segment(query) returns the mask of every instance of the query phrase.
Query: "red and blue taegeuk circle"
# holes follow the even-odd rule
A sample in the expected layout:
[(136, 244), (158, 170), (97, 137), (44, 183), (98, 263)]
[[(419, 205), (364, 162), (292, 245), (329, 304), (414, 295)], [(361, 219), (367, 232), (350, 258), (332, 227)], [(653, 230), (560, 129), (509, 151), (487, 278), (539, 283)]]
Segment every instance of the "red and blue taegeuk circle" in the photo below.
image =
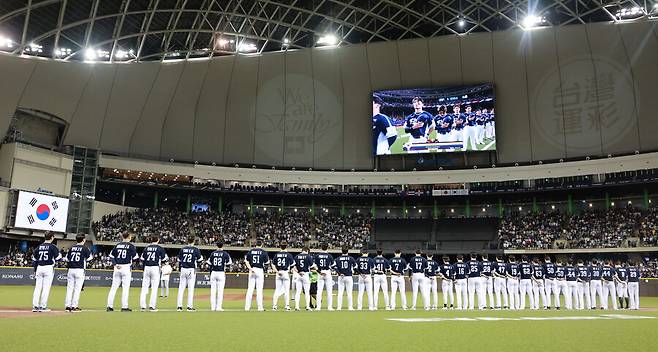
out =
[(50, 209), (46, 204), (42, 204), (37, 207), (36, 214), (38, 219), (43, 221), (44, 220), (48, 219), (50, 215)]

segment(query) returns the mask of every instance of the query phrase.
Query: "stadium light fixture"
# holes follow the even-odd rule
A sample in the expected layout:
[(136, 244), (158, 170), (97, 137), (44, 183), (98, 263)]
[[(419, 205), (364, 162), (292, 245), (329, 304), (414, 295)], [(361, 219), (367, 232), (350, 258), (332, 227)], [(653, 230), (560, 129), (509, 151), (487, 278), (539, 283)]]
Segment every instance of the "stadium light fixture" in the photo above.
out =
[(131, 49), (127, 51), (125, 50), (117, 50), (115, 54), (115, 59), (121, 59), (119, 60), (127, 59), (131, 57), (134, 57), (134, 50)]
[(242, 42), (238, 47), (238, 51), (240, 52), (247, 53), (257, 51), (257, 47), (254, 43)]
[(611, 204), (611, 206), (615, 206), (615, 202), (611, 202), (610, 206)]
[(520, 205), (518, 208), (519, 211), (522, 211), (522, 207)]
[[(632, 19), (640, 17), (644, 15), (644, 10), (640, 7), (635, 6), (637, 7), (627, 8), (623, 8), (619, 10), (615, 13), (615, 15), (619, 20), (626, 19)], [(655, 4), (654, 7), (655, 9)]]
[(590, 208), (594, 206), (593, 205), (592, 203), (588, 203), (590, 204), (588, 205)]
[(454, 209), (451, 209), (451, 213), (454, 213)]
[(63, 57), (71, 55), (72, 51), (71, 49), (67, 48), (57, 48), (54, 53), (55, 57)]
[(13, 48), (14, 44), (13, 40), (10, 39), (6, 37), (0, 36), (0, 48)]
[(94, 61), (97, 57), (96, 56), (96, 51), (92, 49), (86, 49), (84, 55), (86, 60), (90, 61)]
[(458, 24), (459, 27), (462, 28), (465, 26), (465, 21), (463, 19), (459, 19)]
[(360, 213), (360, 209), (357, 209), (356, 212), (359, 213)]
[(27, 47), (25, 47), (24, 52), (27, 53), (36, 54), (43, 53), (43, 47), (44, 46), (33, 43), (29, 43)]
[(288, 38), (284, 38), (283, 40), (283, 44), (285, 45), (289, 45), (290, 44), (290, 40)]
[(522, 20), (521, 25), (525, 31), (539, 26), (545, 23), (546, 21), (544, 17), (533, 15), (531, 14), (527, 16)]
[(551, 209), (554, 210), (555, 209), (555, 205), (551, 205)]
[(331, 34), (327, 34), (325, 35), (320, 37), (317, 42), (318, 45), (334, 46), (338, 43), (338, 39), (335, 35)]

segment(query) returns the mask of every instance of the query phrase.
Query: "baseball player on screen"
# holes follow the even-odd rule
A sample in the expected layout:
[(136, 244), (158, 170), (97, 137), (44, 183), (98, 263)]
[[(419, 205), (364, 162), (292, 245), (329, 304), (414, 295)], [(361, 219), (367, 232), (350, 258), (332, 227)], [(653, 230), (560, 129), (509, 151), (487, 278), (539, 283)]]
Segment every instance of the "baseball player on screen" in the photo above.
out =
[[(471, 150), (477, 150), (477, 140), (476, 133), (477, 135), (476, 119), (476, 115), (472, 111), (471, 105), (467, 105), (465, 108), (465, 112), (464, 114), (466, 118), (465, 125), (463, 131), (463, 144), (462, 151)], [(469, 144), (473, 147), (469, 149)]]
[(122, 234), (123, 241), (117, 244), (112, 250), (109, 255), (114, 265), (114, 269), (111, 289), (109, 291), (106, 310), (110, 312), (114, 311), (113, 307), (115, 296), (120, 285), (122, 287), (121, 306), (121, 312), (128, 312), (132, 311), (129, 307), (129, 293), (132, 276), (131, 267), (132, 261), (139, 259), (135, 246), (131, 243), (132, 237), (131, 233), (126, 232)]
[(217, 249), (211, 253), (207, 261), (210, 267), (210, 280), (211, 292), (210, 297), (211, 311), (223, 311), (223, 299), (226, 277), (226, 268), (232, 264), (232, 260), (229, 254), (223, 250), (223, 242), (220, 241), (216, 243)]
[(261, 248), (263, 244), (261, 240), (256, 240), (256, 247), (250, 250), (245, 256), (245, 262), (249, 271), (248, 282), (248, 286), (245, 298), (245, 311), (249, 311), (251, 307), (254, 291), (255, 288), (256, 292), (257, 311), (264, 311), (263, 300), (264, 271), (270, 263), (269, 257), (266, 251)]
[(439, 267), (439, 276), (442, 280), (442, 286), (443, 306), (443, 310), (448, 309), (448, 303), (450, 303), (449, 309), (454, 309), (454, 295), (453, 291), (454, 281), (454, 266), (450, 263), (450, 259), (447, 255), (442, 257), (443, 263)]
[(180, 279), (177, 300), (177, 311), (183, 311), (183, 298), (186, 287), (188, 291), (187, 302), (187, 311), (195, 311), (193, 306), (195, 283), (196, 285), (196, 272), (197, 264), (204, 259), (199, 249), (195, 245), (196, 238), (194, 236), (190, 236), (187, 241), (188, 245), (182, 248), (179, 253)]
[(447, 142), (454, 141), (453, 126), (453, 121), (452, 116), (447, 114), (447, 109), (445, 105), (440, 105), (437, 110), (439, 114), (435, 116), (435, 125), (437, 133), (437, 138), (439, 142)]
[(285, 307), (283, 308), (287, 311), (290, 311), (290, 270), (296, 265), (293, 256), (286, 251), (287, 245), (285, 241), (280, 244), (281, 251), (276, 254), (271, 264), (272, 270), (276, 273), (275, 284), (275, 291), (273, 297), (273, 310), (278, 310), (278, 299), (282, 294), (284, 297)]
[(300, 302), (302, 290), (304, 291), (306, 304), (305, 308), (307, 311), (311, 310), (311, 295), (310, 290), (311, 286), (310, 275), (310, 271), (316, 269), (312, 256), (309, 254), (310, 250), (308, 247), (304, 247), (301, 253), (295, 257), (295, 265), (293, 269), (297, 274), (295, 278), (295, 303), (296, 307), (295, 310), (299, 311), (301, 302)]
[(336, 270), (338, 274), (338, 292), (336, 309), (341, 310), (342, 308), (343, 292), (345, 292), (347, 299), (347, 307), (349, 311), (353, 310), (353, 275), (354, 271), (357, 267), (357, 263), (352, 257), (348, 255), (349, 249), (343, 246), (342, 251), (342, 255), (335, 259)]
[(414, 108), (414, 112), (405, 118), (405, 132), (410, 134), (409, 142), (414, 143), (426, 143), (429, 132), (434, 126), (434, 119), (431, 114), (423, 110), (424, 107), (422, 98), (417, 96), (412, 99), (412, 104)]
[(397, 131), (395, 127), (391, 122), (389, 117), (380, 112), (381, 108), (383, 105), (383, 101), (379, 95), (372, 95), (373, 103), (373, 145), (376, 155), (381, 155), (390, 154), (390, 148), (395, 142), (397, 138)]
[(92, 255), (89, 249), (84, 246), (86, 240), (84, 234), (78, 234), (76, 237), (76, 244), (70, 248), (65, 258), (68, 264), (67, 283), (67, 289), (65, 303), (66, 311), (73, 312), (82, 311), (79, 307), (79, 301), (82, 288), (85, 278), (86, 263), (92, 259)]
[(316, 255), (315, 259), (316, 269), (319, 273), (317, 284), (316, 302), (317, 304), (316, 310), (320, 312), (322, 304), (322, 297), (323, 289), (326, 290), (327, 302), (327, 309), (332, 312), (333, 308), (333, 300), (332, 291), (334, 282), (333, 282), (331, 270), (335, 267), (334, 260), (331, 254), (327, 253), (328, 243), (321, 243), (321, 252)]
[(391, 276), (391, 309), (395, 311), (396, 305), (396, 292), (399, 290), (403, 310), (407, 310), (407, 305), (404, 274), (409, 268), (409, 267), (405, 259), (401, 257), (401, 250), (396, 249), (394, 253), (394, 257), (390, 261), (391, 266), (390, 270)]
[(33, 295), (33, 312), (51, 312), (47, 305), (54, 274), (54, 267), (56, 262), (62, 258), (58, 248), (53, 244), (54, 238), (53, 233), (47, 231), (44, 236), (44, 242), (37, 247), (32, 256), (33, 266), (35, 270), (35, 287)]
[(142, 286), (140, 294), (140, 307), (143, 312), (147, 309), (146, 302), (146, 298), (150, 286), (151, 294), (148, 309), (151, 311), (157, 311), (156, 307), (158, 288), (160, 280), (160, 267), (162, 263), (168, 261), (168, 257), (163, 248), (159, 244), (159, 237), (153, 236), (151, 240), (151, 244), (144, 249), (140, 258), (144, 266), (142, 282)]
[(383, 251), (380, 249), (377, 250), (377, 255), (374, 259), (374, 267), (373, 271), (374, 275), (373, 280), (373, 301), (374, 309), (377, 310), (378, 308), (379, 293), (380, 287), (383, 294), (385, 306), (385, 310), (390, 310), (390, 306), (388, 288), (388, 284), (386, 274), (390, 270), (391, 266), (389, 261), (383, 257)]
[(362, 249), (362, 256), (357, 259), (357, 267), (356, 269), (359, 275), (358, 280), (357, 310), (362, 310), (363, 306), (362, 304), (364, 291), (366, 292), (369, 310), (374, 310), (372, 286), (372, 272), (374, 268), (374, 260), (370, 258), (367, 249)]
[(454, 127), (454, 136), (453, 140), (458, 141), (464, 141), (464, 132), (463, 132), (466, 120), (466, 116), (460, 112), (461, 108), (460, 104), (453, 105), (453, 113), (451, 116), (453, 121)]

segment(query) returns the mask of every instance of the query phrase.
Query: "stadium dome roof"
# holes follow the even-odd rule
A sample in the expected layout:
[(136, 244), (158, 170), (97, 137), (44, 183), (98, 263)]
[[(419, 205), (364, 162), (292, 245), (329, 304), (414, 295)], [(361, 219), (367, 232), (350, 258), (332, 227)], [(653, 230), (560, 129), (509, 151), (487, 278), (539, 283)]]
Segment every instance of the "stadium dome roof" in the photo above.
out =
[(539, 25), (563, 25), (592, 22), (625, 20), (656, 16), (656, 5), (648, 1), (519, 0), (352, 0), (344, 1), (320, 0), (1, 0), (0, 5), (0, 50), (14, 53), (70, 60), (129, 61), (176, 59), (274, 51), (328, 45), (339, 45), (498, 30)]

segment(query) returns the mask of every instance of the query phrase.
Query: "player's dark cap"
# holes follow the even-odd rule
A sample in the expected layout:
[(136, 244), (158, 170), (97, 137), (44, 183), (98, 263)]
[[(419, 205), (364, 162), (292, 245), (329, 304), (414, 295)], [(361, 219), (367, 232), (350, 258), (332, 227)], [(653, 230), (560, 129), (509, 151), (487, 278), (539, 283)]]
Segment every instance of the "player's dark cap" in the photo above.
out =
[(457, 260), (463, 260), (463, 255), (460, 254), (456, 256)]
[(326, 243), (322, 243), (320, 247), (321, 249), (326, 251), (328, 248), (328, 244)]
[(470, 258), (474, 260), (477, 259), (477, 254), (473, 252), (474, 253), (470, 253)]
[(509, 255), (508, 258), (509, 261), (511, 262), (516, 260), (515, 256), (513, 255)]
[(373, 94), (372, 97), (373, 103), (380, 105), (383, 105), (384, 101), (383, 100), (379, 95)]
[(347, 247), (342, 247), (341, 251), (343, 255), (344, 254), (348, 254), (349, 250), (349, 248)]
[(361, 254), (367, 254), (369, 253), (367, 249), (365, 248), (364, 247), (361, 251)]
[(284, 250), (285, 249), (287, 248), (288, 244), (286, 241), (282, 241), (280, 244), (280, 249)]
[(256, 241), (256, 245), (257, 247), (261, 247), (263, 244), (262, 239), (261, 241), (260, 239)]
[(488, 260), (488, 254), (484, 253), (486, 254), (482, 254), (481, 256), (483, 260)]
[(83, 242), (85, 240), (86, 236), (86, 235), (81, 233), (76, 235), (76, 242), (79, 243)]
[(223, 241), (218, 241), (217, 240), (216, 245), (218, 248), (222, 248), (224, 245)]
[(546, 262), (550, 262), (551, 261), (551, 257), (548, 255), (547, 254), (544, 258), (544, 259)]
[(528, 261), (528, 256), (526, 255), (522, 255), (521, 260), (524, 261)]
[(418, 101), (422, 103), (423, 101), (423, 99), (421, 97), (417, 96), (415, 96), (412, 100), (412, 102), (414, 102)]
[(417, 249), (415, 252), (415, 254), (419, 255), (423, 253), (422, 252), (420, 249)]
[(439, 113), (446, 112), (447, 109), (445, 105), (440, 105), (437, 110), (438, 110)]
[(310, 252), (310, 248), (307, 246), (306, 246), (301, 249), (303, 250), (301, 251)]
[(449, 256), (445, 255), (442, 257), (442, 258), (444, 262), (448, 262), (450, 260)]
[(376, 255), (382, 255), (383, 254), (383, 250), (381, 249), (377, 249), (376, 253), (378, 254)]
[(399, 249), (397, 249), (393, 252), (396, 254), (401, 254), (401, 250)]
[(583, 259), (578, 259), (577, 263), (580, 264), (584, 264), (584, 263)]
[(592, 259), (591, 263), (593, 264), (591, 265), (597, 265), (598, 263), (597, 259)]

